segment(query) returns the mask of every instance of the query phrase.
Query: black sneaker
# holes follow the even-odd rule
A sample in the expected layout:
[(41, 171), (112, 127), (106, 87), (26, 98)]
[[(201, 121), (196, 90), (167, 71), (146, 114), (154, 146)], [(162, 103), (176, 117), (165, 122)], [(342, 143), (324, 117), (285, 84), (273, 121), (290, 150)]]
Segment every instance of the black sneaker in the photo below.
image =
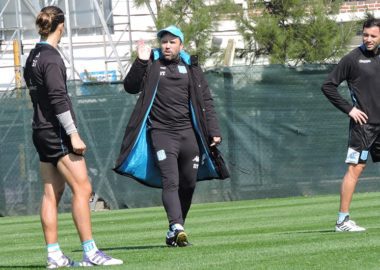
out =
[(172, 247), (185, 247), (191, 245), (188, 241), (188, 238), (186, 233), (183, 228), (180, 224), (175, 224), (171, 226), (170, 225), (166, 238), (166, 242), (167, 246)]

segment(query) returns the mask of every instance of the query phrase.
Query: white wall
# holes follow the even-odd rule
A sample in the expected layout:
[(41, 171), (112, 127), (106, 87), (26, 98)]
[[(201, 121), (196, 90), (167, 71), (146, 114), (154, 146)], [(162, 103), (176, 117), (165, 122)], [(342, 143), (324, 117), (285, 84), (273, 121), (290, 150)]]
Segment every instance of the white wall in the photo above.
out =
[[(151, 41), (155, 41), (156, 37), (156, 31), (154, 23), (149, 11), (146, 6), (139, 8), (133, 5), (132, 0), (129, 0), (130, 4), (131, 21), (130, 25), (131, 29), (131, 40), (128, 31), (127, 0), (113, 0), (113, 19), (115, 26), (115, 33), (111, 36), (114, 43), (117, 48), (117, 52), (122, 61), (123, 69), (128, 68), (130, 53), (130, 45), (132, 42), (132, 50), (135, 50), (135, 43), (140, 39)], [(85, 71), (92, 72), (108, 70), (116, 70), (120, 75), (120, 70), (114, 54), (109, 58), (112, 52), (112, 47), (104, 40), (108, 41), (107, 36), (99, 35), (94, 35), (90, 36), (73, 36), (73, 43), (74, 64), (76, 72), (75, 79), (79, 79), (77, 74)], [(0, 91), (8, 89), (10, 83), (14, 77), (12, 41), (8, 41), (1, 46), (0, 55), (0, 67), (11, 66), (7, 68), (0, 68)], [(235, 40), (237, 49), (244, 48), (244, 42), (242, 38), (236, 30), (236, 26), (234, 21), (225, 20), (220, 22), (216, 30), (212, 35), (215, 39), (219, 39), (220, 43), (220, 50), (225, 49), (229, 39)], [(362, 18), (364, 13), (345, 13), (337, 16), (337, 21), (345, 21)], [(31, 40), (23, 40), (24, 50), (24, 54), (23, 59), (25, 59), (38, 40), (37, 34), (36, 38)], [(61, 46), (66, 55), (69, 55), (68, 47), (69, 41), (67, 37), (62, 37)], [(235, 0), (236, 4), (241, 4), (243, 8), (247, 8), (247, 0)], [(66, 61), (68, 72), (70, 76), (70, 64)], [(214, 62), (208, 61), (205, 66), (212, 66)], [(9, 44), (8, 48), (5, 54), (1, 57), (7, 44)], [(380, 12), (375, 11), (375, 16), (379, 16)], [(213, 0), (206, 1), (212, 5)], [(237, 64), (240, 59), (236, 59)], [(244, 60), (240, 63), (244, 64)], [(151, 6), (154, 10), (154, 5)]]

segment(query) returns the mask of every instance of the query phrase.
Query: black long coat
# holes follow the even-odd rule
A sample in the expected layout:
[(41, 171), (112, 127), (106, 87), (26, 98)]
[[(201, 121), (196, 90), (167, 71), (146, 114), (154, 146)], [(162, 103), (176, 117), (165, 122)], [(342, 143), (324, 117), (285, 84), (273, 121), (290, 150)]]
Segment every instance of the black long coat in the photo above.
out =
[[(155, 187), (161, 187), (160, 180), (148, 178), (159, 178), (158, 168), (154, 166), (154, 158), (148, 156), (148, 161), (141, 161), (145, 164), (136, 169), (130, 169), (131, 164), (140, 163), (141, 156), (141, 151), (150, 155), (149, 136), (146, 135), (146, 120), (153, 102), (159, 79), (159, 51), (153, 51), (151, 59), (148, 61), (135, 60), (124, 81), (124, 88), (128, 93), (135, 94), (140, 93), (126, 129), (122, 144), (120, 153), (115, 166), (114, 171), (122, 175), (126, 175), (134, 178), (144, 184)], [(209, 148), (213, 137), (217, 136), (221, 136), (220, 130), (213, 104), (213, 100), (207, 83), (201, 69), (197, 64), (197, 58), (193, 56), (190, 57), (182, 51), (181, 56), (186, 65), (189, 75), (189, 81), (190, 105), (193, 124), (196, 132), (199, 146), (201, 151), (202, 159), (198, 173), (197, 180), (218, 179), (222, 179)], [(145, 141), (141, 144), (148, 144), (148, 147), (141, 146), (140, 141)], [(146, 171), (142, 173), (134, 172), (141, 170)]]

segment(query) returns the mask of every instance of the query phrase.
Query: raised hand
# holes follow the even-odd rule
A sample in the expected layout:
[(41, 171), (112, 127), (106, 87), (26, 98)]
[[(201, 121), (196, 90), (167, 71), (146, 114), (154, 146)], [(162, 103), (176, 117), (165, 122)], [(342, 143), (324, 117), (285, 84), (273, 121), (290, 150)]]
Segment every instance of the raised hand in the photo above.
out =
[(139, 40), (137, 43), (137, 50), (138, 58), (142, 60), (149, 60), (151, 52), (151, 47), (147, 44), (145, 44), (144, 40)]

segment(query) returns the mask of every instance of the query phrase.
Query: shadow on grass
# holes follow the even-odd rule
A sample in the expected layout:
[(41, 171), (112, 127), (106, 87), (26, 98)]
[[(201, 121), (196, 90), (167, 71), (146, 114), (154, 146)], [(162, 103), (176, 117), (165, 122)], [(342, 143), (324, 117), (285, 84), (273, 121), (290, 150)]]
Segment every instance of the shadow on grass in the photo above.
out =
[(46, 269), (46, 265), (23, 265), (19, 266), (13, 265), (0, 265), (0, 269), (16, 269), (14, 270), (19, 269)]
[[(122, 250), (144, 250), (148, 249), (165, 248), (169, 248), (165, 245), (150, 245), (148, 246), (132, 246), (120, 247), (104, 248), (100, 248), (100, 250), (105, 251)], [(83, 250), (81, 249), (76, 249), (71, 252), (83, 252)]]
[(334, 229), (331, 229), (327, 230), (312, 230), (298, 231), (288, 232), (278, 233), (281, 234), (300, 234), (317, 233), (336, 233)]

